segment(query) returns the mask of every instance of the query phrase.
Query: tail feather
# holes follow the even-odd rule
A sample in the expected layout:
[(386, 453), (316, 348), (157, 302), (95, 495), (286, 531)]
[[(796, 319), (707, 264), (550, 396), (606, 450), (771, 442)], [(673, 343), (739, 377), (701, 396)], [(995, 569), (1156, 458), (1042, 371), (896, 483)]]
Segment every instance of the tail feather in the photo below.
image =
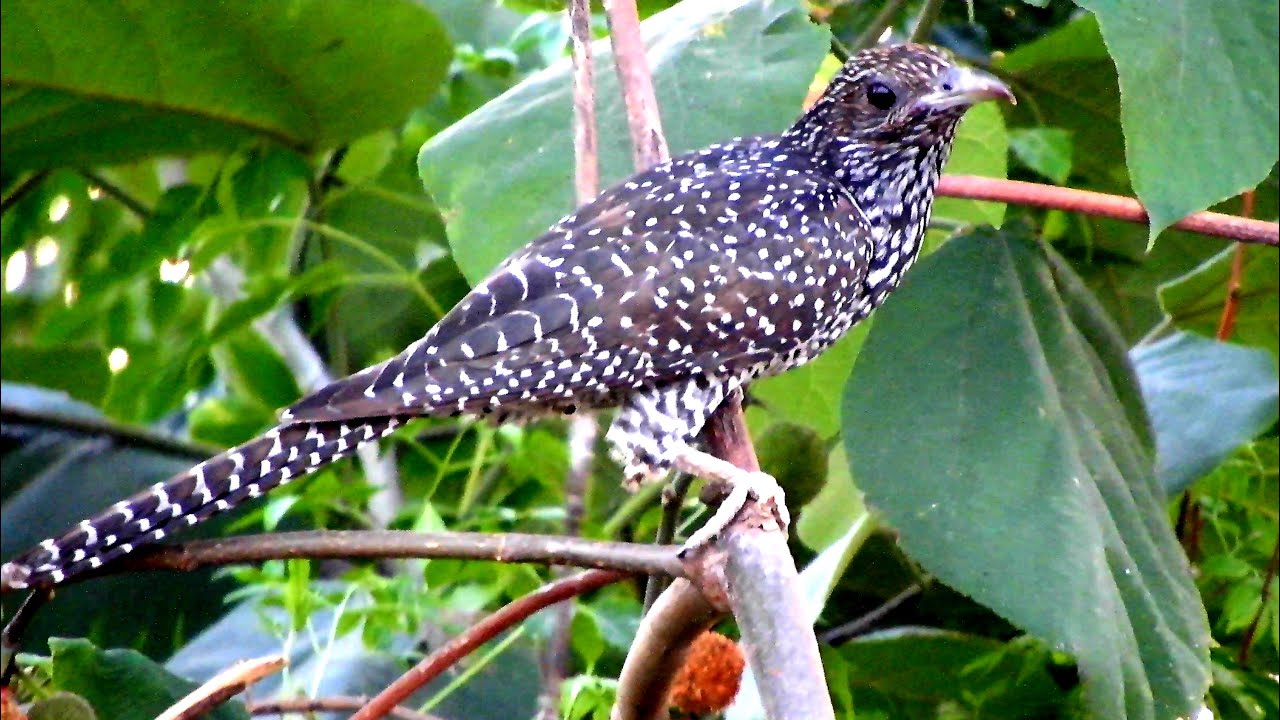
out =
[(377, 418), (363, 421), (310, 423), (285, 425), (216, 456), (179, 475), (128, 498), (83, 521), (57, 538), (49, 538), (0, 567), (0, 585), (15, 589), (53, 585), (103, 565), (130, 552), (140, 546), (156, 542), (181, 529), (200, 522), (345, 456), (358, 446), (387, 435), (401, 423), (397, 418)]

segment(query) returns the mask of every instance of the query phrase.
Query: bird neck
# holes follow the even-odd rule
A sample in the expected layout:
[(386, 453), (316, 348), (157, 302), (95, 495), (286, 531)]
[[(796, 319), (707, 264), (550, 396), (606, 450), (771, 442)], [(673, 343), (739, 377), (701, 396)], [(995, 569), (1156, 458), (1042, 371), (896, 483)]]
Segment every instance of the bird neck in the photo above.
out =
[(824, 117), (823, 107), (816, 106), (783, 135), (784, 140), (803, 146), (825, 172), (849, 192), (873, 228), (878, 260), (897, 254), (893, 262), (910, 264), (918, 252), (928, 224), (937, 183), (952, 146), (956, 122), (942, 122), (910, 136), (859, 132), (846, 135), (838, 131), (839, 125)]

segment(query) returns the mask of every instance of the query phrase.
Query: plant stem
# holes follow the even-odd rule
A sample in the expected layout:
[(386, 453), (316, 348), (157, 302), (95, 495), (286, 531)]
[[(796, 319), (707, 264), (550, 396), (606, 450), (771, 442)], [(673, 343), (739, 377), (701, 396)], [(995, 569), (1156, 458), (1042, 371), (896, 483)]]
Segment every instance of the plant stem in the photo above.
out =
[(886, 29), (890, 27), (906, 4), (906, 0), (888, 0), (880, 11), (852, 44), (851, 50), (855, 52), (872, 47), (878, 44)]
[(924, 43), (929, 41), (933, 27), (939, 15), (943, 0), (925, 0), (916, 20), (915, 25), (909, 38), (912, 43)]

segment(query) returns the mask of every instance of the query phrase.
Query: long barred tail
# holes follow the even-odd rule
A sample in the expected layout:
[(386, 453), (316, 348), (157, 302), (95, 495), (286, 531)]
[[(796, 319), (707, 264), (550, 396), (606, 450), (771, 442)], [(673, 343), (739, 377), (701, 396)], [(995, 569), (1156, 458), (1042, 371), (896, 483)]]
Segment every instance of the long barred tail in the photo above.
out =
[(0, 584), (13, 589), (54, 585), (83, 572), (97, 568), (142, 546), (162, 539), (183, 528), (195, 524), (341, 458), (359, 446), (389, 434), (402, 422), (396, 418), (377, 418), (361, 421), (308, 423), (281, 426), (116, 504), (79, 524), (58, 537), (45, 540), (0, 568)]

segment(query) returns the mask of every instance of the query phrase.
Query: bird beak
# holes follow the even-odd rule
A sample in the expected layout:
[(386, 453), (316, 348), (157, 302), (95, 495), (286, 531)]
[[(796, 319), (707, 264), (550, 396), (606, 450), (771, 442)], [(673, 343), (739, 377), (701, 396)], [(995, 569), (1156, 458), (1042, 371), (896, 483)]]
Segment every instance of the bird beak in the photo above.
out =
[(935, 89), (918, 100), (919, 105), (934, 112), (959, 107), (968, 107), (983, 101), (1001, 99), (1016, 105), (1016, 99), (1009, 87), (993, 76), (983, 72), (960, 66), (953, 66), (936, 82)]

